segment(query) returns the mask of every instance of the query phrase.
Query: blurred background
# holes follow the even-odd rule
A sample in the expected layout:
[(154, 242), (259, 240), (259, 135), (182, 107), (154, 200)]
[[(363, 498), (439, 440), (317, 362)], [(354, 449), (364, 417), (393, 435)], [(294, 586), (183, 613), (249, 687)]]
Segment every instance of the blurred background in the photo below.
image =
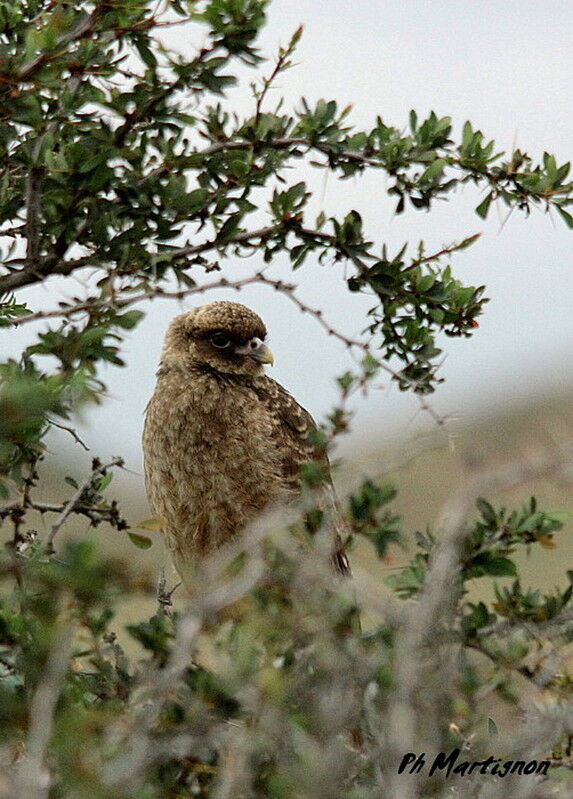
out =
[[(353, 431), (340, 442), (336, 454), (343, 462), (336, 479), (342, 495), (366, 474), (397, 482), (400, 494), (395, 504), (409, 534), (434, 522), (443, 501), (473, 470), (554, 447), (572, 435), (573, 425), (573, 270), (570, 257), (572, 233), (562, 221), (535, 210), (530, 218), (493, 206), (486, 223), (473, 212), (481, 193), (471, 186), (426, 213), (410, 210), (397, 217), (381, 171), (342, 182), (320, 170), (298, 167), (285, 176), (291, 184), (304, 179), (315, 194), (310, 211), (343, 214), (354, 208), (362, 214), (366, 236), (394, 254), (408, 240), (411, 255), (422, 238), (429, 253), (479, 232), (482, 236), (474, 246), (453, 256), (453, 273), (468, 285), (486, 285), (490, 301), (472, 340), (444, 339), (443, 385), (429, 400), (434, 409), (450, 421), (440, 430), (414, 397), (400, 392), (382, 374), (374, 391), (353, 400)], [(349, 124), (368, 129), (379, 114), (386, 123), (405, 129), (411, 107), (423, 118), (431, 111), (452, 117), (456, 139), (466, 119), (496, 141), (496, 151), (520, 148), (538, 160), (545, 149), (555, 155), (559, 165), (572, 157), (573, 63), (569, 32), (573, 23), (573, 8), (555, 0), (471, 3), (452, 0), (421, 3), (416, 0), (307, 3), (297, 0), (272, 0), (260, 46), (271, 60), (301, 22), (305, 28), (295, 59), (297, 65), (281, 77), (266, 99), (268, 111), (284, 96), (284, 109), (297, 108), (303, 95), (311, 105), (320, 98), (336, 99), (340, 108), (352, 103)], [(89, 467), (91, 456), (124, 455), (128, 470), (117, 474), (110, 490), (119, 498), (131, 523), (149, 516), (143, 484), (140, 440), (145, 406), (153, 390), (163, 334), (172, 316), (202, 302), (229, 298), (254, 308), (265, 320), (277, 362), (271, 374), (320, 420), (337, 400), (335, 377), (354, 367), (353, 355), (285, 297), (264, 286), (252, 286), (238, 294), (227, 289), (179, 303), (157, 300), (143, 309), (148, 315), (127, 340), (125, 368), (109, 367), (102, 373), (109, 390), (105, 404), (88, 411), (79, 432), (92, 451), (86, 454), (64, 431), (48, 439), (51, 455), (45, 464), (53, 481), (51, 497), (68, 496), (63, 476)], [(344, 266), (307, 262), (293, 276), (286, 261), (276, 260), (268, 275), (295, 281), (299, 298), (312, 307), (320, 307), (331, 326), (352, 337), (360, 336), (370, 304), (368, 297), (347, 293)], [(573, 552), (570, 525), (556, 549), (538, 553), (526, 563), (526, 577), (549, 586), (562, 581)], [(155, 576), (165, 557), (158, 533), (147, 552), (136, 550), (123, 535), (100, 532), (105, 547), (125, 554), (133, 567)], [(80, 292), (82, 276), (23, 291), (20, 296), (34, 309), (55, 307), (59, 298)], [(564, 488), (535, 484), (493, 501), (509, 504), (535, 492), (546, 509), (573, 505)], [(244, 67), (239, 87), (230, 91), (224, 104), (241, 115), (251, 115), (253, 102), (249, 85), (257, 73)], [(186, 55), (203, 46), (204, 30), (198, 25), (190, 38), (177, 28), (165, 32), (165, 42)], [(17, 332), (0, 330), (2, 356), (16, 356), (35, 332), (29, 327)], [(228, 265), (227, 278), (249, 275), (264, 264), (256, 253), (249, 259)], [(396, 563), (376, 564), (370, 550), (358, 549), (353, 556), (376, 574), (392, 569)], [(271, 73), (272, 62), (257, 68), (258, 77)]]

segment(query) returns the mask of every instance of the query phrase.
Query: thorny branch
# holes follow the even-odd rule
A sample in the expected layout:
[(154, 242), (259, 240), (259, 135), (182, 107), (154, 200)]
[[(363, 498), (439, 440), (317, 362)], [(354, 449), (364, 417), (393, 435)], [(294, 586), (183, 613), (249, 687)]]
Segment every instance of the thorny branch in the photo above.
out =
[(551, 618), (543, 620), (535, 620), (509, 619), (479, 628), (476, 632), (478, 638), (483, 639), (492, 636), (505, 635), (512, 630), (522, 628), (528, 631), (534, 631), (545, 632), (573, 622), (573, 609), (568, 609)]
[(53, 419), (50, 420), (50, 425), (57, 428), (62, 430), (68, 432), (77, 443), (86, 451), (90, 449), (85, 443), (79, 436), (74, 428), (57, 422)]
[[(128, 307), (136, 303), (157, 298), (176, 299), (180, 300), (218, 288), (231, 288), (239, 291), (245, 286), (257, 283), (266, 285), (282, 293), (302, 311), (315, 318), (328, 335), (340, 340), (349, 349), (355, 348), (371, 354), (372, 350), (369, 343), (347, 336), (334, 328), (324, 317), (322, 310), (311, 307), (299, 298), (296, 293), (297, 285), (278, 279), (271, 279), (259, 271), (249, 277), (233, 280), (222, 278), (201, 285), (174, 291), (167, 291), (158, 286), (135, 295), (116, 298), (112, 306), (117, 309)], [(39, 311), (12, 320), (16, 326), (26, 323), (55, 317), (66, 318), (88, 311), (104, 308), (110, 306), (110, 299), (93, 298), (80, 303), (49, 311)], [(380, 368), (396, 380), (406, 382), (415, 389), (419, 382), (394, 369), (381, 359), (376, 359)], [(438, 426), (443, 426), (446, 421), (421, 394), (416, 395), (421, 410), (429, 414)]]
[[(94, 259), (95, 255), (87, 255), (74, 260), (56, 259), (49, 257), (41, 262), (42, 268), (33, 272), (23, 269), (0, 278), (0, 294), (37, 282), (40, 274), (44, 277), (54, 275), (67, 276), (77, 269), (90, 266)], [(227, 239), (224, 244), (245, 243), (252, 241), (263, 240), (284, 227), (280, 224), (265, 227), (254, 231), (245, 231)], [(170, 252), (170, 257), (181, 257), (194, 255), (209, 251), (224, 246), (222, 242), (218, 242), (216, 238), (195, 245)]]
[[(312, 140), (307, 137), (285, 137), (263, 142), (239, 141), (233, 140), (218, 142), (202, 150), (197, 151), (197, 154), (208, 156), (226, 151), (251, 149), (255, 151), (267, 147), (282, 149), (302, 147), (320, 152), (330, 158), (334, 156), (339, 160), (357, 164), (363, 167), (371, 167), (387, 169), (387, 165), (382, 158), (377, 158), (373, 153), (341, 149), (335, 145)], [(478, 169), (474, 167), (471, 171), (488, 181), (489, 185), (495, 192), (499, 191), (500, 176), (493, 171), (482, 168)], [(468, 168), (461, 159), (453, 155), (448, 155), (445, 160), (448, 166), (457, 167), (465, 172)], [(553, 191), (545, 198), (563, 195), (567, 196), (571, 192), (564, 186)], [(518, 191), (524, 191), (522, 186), (513, 174), (509, 173), (505, 177), (510, 180)], [(413, 188), (415, 184), (409, 184), (405, 181), (406, 188)]]

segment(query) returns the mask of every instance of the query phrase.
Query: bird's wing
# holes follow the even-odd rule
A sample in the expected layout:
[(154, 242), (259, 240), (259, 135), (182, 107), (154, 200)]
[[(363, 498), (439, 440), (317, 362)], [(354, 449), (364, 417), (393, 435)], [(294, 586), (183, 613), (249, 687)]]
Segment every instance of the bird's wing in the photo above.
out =
[(282, 465), (284, 481), (295, 491), (300, 491), (300, 470), (303, 463), (313, 460), (320, 464), (326, 476), (326, 481), (321, 488), (321, 499), (335, 526), (336, 540), (333, 556), (336, 568), (341, 574), (350, 574), (349, 564), (344, 549), (343, 541), (349, 536), (337, 502), (331, 477), (330, 465), (325, 447), (309, 442), (309, 434), (318, 428), (311, 414), (296, 401), (292, 395), (277, 382), (266, 376), (257, 379), (255, 390), (269, 412), (273, 423), (273, 435), (277, 448), (282, 453)]
[(265, 376), (256, 380), (256, 388), (259, 399), (263, 402), (270, 416), (273, 426), (272, 434), (278, 449), (282, 455), (282, 466), (284, 478), (295, 491), (300, 489), (300, 468), (303, 463), (314, 459), (323, 463), (326, 457), (326, 453), (308, 440), (309, 433), (317, 427), (310, 413), (299, 404), (279, 383)]

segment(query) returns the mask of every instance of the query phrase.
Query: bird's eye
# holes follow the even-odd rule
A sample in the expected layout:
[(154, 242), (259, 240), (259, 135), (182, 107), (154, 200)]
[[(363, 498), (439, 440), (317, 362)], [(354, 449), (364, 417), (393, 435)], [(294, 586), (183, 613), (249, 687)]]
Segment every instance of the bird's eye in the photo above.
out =
[(210, 340), (212, 344), (216, 347), (221, 348), (225, 348), (230, 345), (231, 341), (228, 335), (222, 332), (219, 332), (212, 335)]

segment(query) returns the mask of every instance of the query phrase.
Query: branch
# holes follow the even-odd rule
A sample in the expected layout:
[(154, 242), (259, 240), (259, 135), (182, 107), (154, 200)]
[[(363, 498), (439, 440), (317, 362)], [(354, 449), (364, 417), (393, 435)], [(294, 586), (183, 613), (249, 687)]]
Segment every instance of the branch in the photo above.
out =
[(25, 756), (19, 764), (16, 799), (47, 799), (51, 781), (45, 761), (48, 747), (52, 732), (56, 707), (62, 688), (64, 679), (68, 666), (68, 659), (73, 633), (73, 628), (65, 614), (61, 614), (59, 618), (43, 675), (33, 695), (30, 706), (28, 733), (26, 744)]
[(42, 179), (42, 174), (41, 170), (32, 165), (27, 178), (26, 221), (26, 231), (27, 245), (26, 260), (29, 265), (33, 265), (37, 262), (39, 254), (39, 233), (40, 211), (40, 190)]
[[(77, 269), (89, 266), (96, 256), (92, 254), (74, 260), (56, 259), (53, 256), (45, 259), (34, 272), (23, 269), (0, 278), (0, 295), (36, 282), (41, 278), (53, 275), (67, 276)], [(175, 250), (170, 253), (173, 258), (194, 255), (236, 243), (244, 243), (254, 240), (263, 240), (284, 229), (283, 224), (278, 224), (251, 231), (244, 231), (222, 242), (215, 239), (205, 241), (200, 244)]]
[(96, 457), (92, 464), (92, 471), (88, 478), (82, 483), (64, 507), (41, 546), (41, 550), (49, 554), (53, 553), (53, 542), (56, 535), (67, 519), (79, 503), (83, 494), (92, 484), (95, 477), (106, 472), (107, 469), (116, 466), (122, 467), (125, 464), (122, 458), (117, 457), (112, 459), (109, 463), (102, 465)]
[(452, 254), (460, 249), (464, 249), (469, 246), (481, 237), (482, 233), (477, 233), (463, 240), (444, 247), (440, 250), (430, 255), (415, 259), (412, 262), (409, 266), (405, 267), (401, 270), (401, 275), (409, 271), (424, 263), (430, 263), (437, 260), (446, 255)]
[[(166, 700), (170, 699), (191, 659), (192, 648), (201, 632), (205, 618), (236, 601), (252, 588), (262, 576), (264, 565), (261, 550), (261, 542), (269, 530), (289, 517), (289, 513), (283, 510), (265, 513), (245, 531), (207, 556), (196, 566), (190, 604), (177, 620), (177, 631), (168, 660), (163, 668), (154, 668), (142, 673), (135, 698), (125, 717), (124, 734), (129, 746), (117, 748), (118, 756), (109, 763), (105, 783), (116, 792), (120, 789), (131, 789), (135, 780), (148, 769), (161, 753), (157, 741), (152, 732)], [(246, 555), (247, 559), (240, 572), (229, 577), (229, 568), (239, 555)]]
[[(136, 303), (157, 298), (176, 299), (180, 300), (218, 288), (230, 288), (239, 291), (245, 286), (257, 283), (266, 285), (282, 293), (304, 313), (307, 313), (315, 318), (328, 335), (338, 339), (349, 349), (356, 348), (372, 355), (371, 344), (347, 336), (335, 329), (324, 317), (322, 310), (311, 307), (302, 301), (296, 294), (297, 285), (266, 277), (261, 271), (249, 277), (233, 280), (222, 278), (202, 285), (175, 291), (166, 291), (159, 287), (128, 297), (115, 299), (113, 305), (115, 309), (125, 308)], [(95, 298), (65, 308), (37, 312), (17, 318), (13, 322), (15, 326), (26, 323), (55, 317), (66, 318), (84, 312), (109, 307), (110, 299)], [(415, 391), (420, 382), (405, 375), (403, 371), (393, 369), (384, 360), (376, 359), (379, 367), (395, 380), (408, 383)], [(437, 413), (421, 393), (416, 393), (420, 408), (424, 412), (428, 413), (438, 426), (443, 427), (446, 422), (446, 418)], [(255, 232), (258, 236), (274, 228), (266, 228)]]
[(86, 451), (90, 449), (85, 443), (78, 435), (76, 431), (71, 427), (61, 424), (57, 422), (52, 419), (50, 422), (51, 425), (57, 428), (68, 432), (81, 447)]
[(476, 637), (480, 639), (496, 635), (504, 635), (513, 630), (521, 628), (529, 632), (538, 633), (556, 627), (573, 622), (573, 607), (559, 613), (553, 617), (540, 621), (533, 619), (508, 619), (478, 628), (475, 632)]
[[(467, 532), (467, 518), (478, 496), (509, 489), (528, 481), (548, 478), (572, 480), (573, 452), (570, 447), (559, 451), (549, 458), (539, 457), (527, 462), (519, 461), (473, 477), (445, 505), (437, 525), (441, 532), (441, 538), (431, 557), (423, 588), (417, 601), (411, 604), (403, 624), (396, 637), (394, 689), (390, 706), (388, 729), (390, 751), (397, 760), (405, 752), (416, 751), (416, 698), (421, 682), (422, 652), (432, 640), (432, 653), (437, 656), (443, 621), (453, 612), (458, 598), (456, 583), (460, 565), (460, 549)], [(400, 799), (403, 795), (415, 796), (419, 775), (390, 773), (389, 798)]]
[(22, 82), (26, 81), (32, 73), (52, 58), (59, 54), (62, 48), (73, 42), (90, 35), (94, 31), (96, 23), (99, 17), (103, 12), (105, 4), (103, 3), (95, 8), (93, 12), (82, 20), (70, 31), (58, 38), (53, 48), (49, 53), (43, 52), (34, 57), (20, 68), (16, 74), (17, 79)]
[(288, 68), (291, 64), (287, 60), (294, 51), (297, 43), (301, 36), (304, 27), (300, 24), (292, 36), (288, 46), (285, 48), (279, 48), (279, 54), (275, 64), (274, 68), (269, 77), (261, 79), (263, 84), (262, 89), (258, 95), (255, 91), (256, 100), (255, 115), (255, 124), (258, 122), (261, 112), (263, 102), (268, 91), (277, 75), (282, 71)]

